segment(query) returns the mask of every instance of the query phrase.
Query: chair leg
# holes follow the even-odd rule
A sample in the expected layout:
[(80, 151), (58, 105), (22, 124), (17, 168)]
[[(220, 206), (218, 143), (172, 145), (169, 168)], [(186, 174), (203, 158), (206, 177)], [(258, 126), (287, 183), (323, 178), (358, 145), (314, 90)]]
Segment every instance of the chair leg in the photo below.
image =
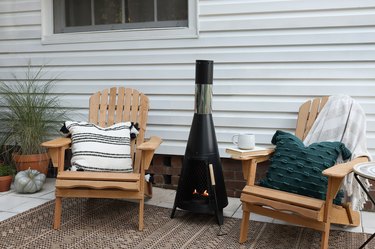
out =
[(250, 211), (247, 207), (246, 204), (243, 203), (243, 215), (241, 223), (240, 236), (239, 243), (243, 243), (246, 242), (247, 238), (247, 236), (249, 225)]
[(330, 229), (330, 223), (326, 223), (325, 226), (324, 231), (322, 231), (321, 244), (321, 249), (328, 249), (328, 245)]
[(142, 231), (144, 227), (144, 199), (143, 197), (140, 201), (139, 206), (139, 231)]
[(57, 230), (58, 229), (60, 228), (61, 220), (62, 204), (62, 198), (60, 197), (56, 197), (55, 202), (55, 206), (54, 221), (53, 228)]

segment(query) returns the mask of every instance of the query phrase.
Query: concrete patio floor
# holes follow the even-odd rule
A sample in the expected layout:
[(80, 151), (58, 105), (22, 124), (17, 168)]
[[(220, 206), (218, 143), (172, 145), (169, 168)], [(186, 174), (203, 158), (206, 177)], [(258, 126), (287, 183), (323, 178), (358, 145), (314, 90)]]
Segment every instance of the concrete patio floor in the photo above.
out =
[[(19, 194), (14, 191), (12, 186), (11, 190), (7, 192), (0, 192), (0, 222), (13, 216), (26, 211), (54, 199), (54, 190), (55, 178), (47, 178), (42, 190), (34, 194)], [(154, 205), (167, 208), (172, 208), (175, 196), (175, 190), (164, 189), (153, 187), (153, 198), (146, 200), (146, 204), (150, 205)], [(336, 226), (332, 225), (330, 229), (338, 229), (353, 232), (375, 233), (375, 212), (369, 212), (361, 211), (361, 225), (353, 228)], [(242, 219), (242, 214), (241, 203), (239, 198), (228, 197), (229, 203), (224, 210), (224, 216)], [(251, 220), (274, 223), (287, 224), (285, 222), (267, 217), (262, 216), (255, 214), (251, 214)]]

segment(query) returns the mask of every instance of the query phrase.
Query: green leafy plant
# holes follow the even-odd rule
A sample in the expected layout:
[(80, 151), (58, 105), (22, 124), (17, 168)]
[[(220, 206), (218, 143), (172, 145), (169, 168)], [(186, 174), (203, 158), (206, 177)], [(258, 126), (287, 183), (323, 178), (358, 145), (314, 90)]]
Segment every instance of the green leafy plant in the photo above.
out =
[(16, 148), (17, 154), (26, 155), (44, 153), (46, 150), (39, 145), (46, 140), (51, 135), (59, 130), (59, 125), (66, 117), (65, 115), (66, 111), (60, 107), (59, 95), (52, 95), (51, 91), (56, 81), (56, 77), (45, 80), (44, 66), (34, 69), (29, 62), (28, 68), (25, 74), (25, 78), (21, 80), (14, 75), (14, 81), (0, 81), (0, 102), (2, 109), (0, 126), (2, 138), (2, 144)]
[(5, 176), (14, 175), (15, 171), (12, 165), (4, 164), (0, 164), (0, 176)]

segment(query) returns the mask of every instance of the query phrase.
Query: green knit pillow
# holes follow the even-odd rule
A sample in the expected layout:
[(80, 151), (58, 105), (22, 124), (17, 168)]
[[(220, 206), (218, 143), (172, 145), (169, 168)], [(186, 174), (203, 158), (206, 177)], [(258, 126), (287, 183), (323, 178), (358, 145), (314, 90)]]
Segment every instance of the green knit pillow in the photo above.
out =
[[(271, 142), (276, 145), (275, 151), (270, 160), (271, 164), (268, 172), (266, 178), (261, 180), (260, 185), (271, 188), (325, 200), (328, 178), (322, 175), (322, 171), (334, 165), (340, 153), (342, 154), (342, 158), (345, 160), (351, 157), (351, 153), (342, 142), (326, 142), (314, 143), (307, 147), (305, 147), (302, 141), (292, 134), (278, 130), (274, 135)], [(335, 198), (334, 203), (341, 204), (342, 191)]]

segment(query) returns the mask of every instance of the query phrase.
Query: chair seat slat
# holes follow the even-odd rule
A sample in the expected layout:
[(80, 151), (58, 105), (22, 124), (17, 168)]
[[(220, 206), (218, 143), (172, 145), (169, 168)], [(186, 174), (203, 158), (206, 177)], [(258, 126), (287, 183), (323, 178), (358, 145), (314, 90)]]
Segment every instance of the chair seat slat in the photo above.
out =
[(57, 176), (57, 179), (61, 179), (82, 180), (88, 180), (107, 181), (131, 182), (139, 181), (140, 177), (140, 173), (126, 173), (104, 172), (99, 172), (79, 171), (62, 171), (64, 172), (59, 172)]
[(258, 186), (251, 186), (247, 185), (243, 190), (243, 193), (257, 196), (274, 200), (285, 203), (297, 205), (297, 206), (309, 208), (315, 210), (320, 210), (323, 206), (325, 202), (322, 200), (317, 199), (286, 192), (273, 189), (266, 188)]

